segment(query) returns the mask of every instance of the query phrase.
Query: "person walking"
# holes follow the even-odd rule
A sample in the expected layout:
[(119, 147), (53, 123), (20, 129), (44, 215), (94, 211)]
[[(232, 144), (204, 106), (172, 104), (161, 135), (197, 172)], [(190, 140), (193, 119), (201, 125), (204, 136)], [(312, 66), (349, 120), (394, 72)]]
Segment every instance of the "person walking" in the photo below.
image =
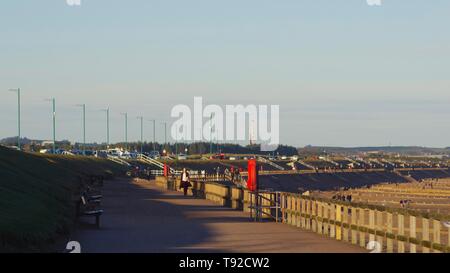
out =
[(187, 168), (183, 168), (182, 175), (181, 173), (181, 178), (180, 189), (183, 188), (183, 189), (184, 196), (187, 196), (188, 188), (192, 186), (190, 182), (190, 179), (189, 174), (186, 169)]
[(220, 173), (220, 168), (221, 167), (217, 166), (216, 171), (216, 181), (219, 181)]
[(206, 182), (206, 170), (202, 170), (201, 172), (201, 176), (204, 182)]

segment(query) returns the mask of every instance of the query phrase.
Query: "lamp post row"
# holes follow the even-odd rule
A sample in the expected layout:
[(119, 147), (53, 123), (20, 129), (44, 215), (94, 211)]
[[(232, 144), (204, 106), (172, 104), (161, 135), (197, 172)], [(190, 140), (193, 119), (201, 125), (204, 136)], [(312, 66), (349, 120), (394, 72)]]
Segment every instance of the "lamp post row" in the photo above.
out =
[[(17, 128), (18, 132), (17, 141), (17, 146), (20, 151), (22, 149), (21, 140), (21, 91), (20, 87), (15, 89), (10, 89), (7, 91), (15, 92), (17, 95)], [(57, 152), (56, 151), (56, 98), (46, 99), (52, 103), (52, 128), (53, 142), (52, 140), (53, 153)], [(75, 106), (82, 107), (82, 125), (83, 147), (83, 155), (86, 151), (86, 104), (79, 104)], [(110, 145), (110, 109), (109, 108), (105, 109), (101, 109), (106, 113), (106, 127), (107, 149)], [(144, 117), (139, 115), (138, 119), (140, 119), (140, 148), (141, 154), (143, 151), (143, 133), (144, 127), (143, 123)], [(122, 113), (125, 118), (125, 144), (127, 150), (128, 146), (128, 113)], [(156, 150), (156, 120), (150, 120), (153, 124), (153, 150)], [(161, 122), (164, 126), (164, 144), (168, 143), (167, 142), (167, 122)]]
[(18, 89), (9, 89), (9, 91), (18, 93), (17, 94), (17, 100), (18, 106), (17, 110), (18, 118), (18, 134), (17, 141), (18, 149), (21, 150), (21, 140), (20, 142), (21, 134), (21, 98), (20, 94), (21, 92), (20, 88), (16, 88)]
[(86, 114), (86, 104), (80, 104), (76, 106), (82, 107), (82, 111), (83, 129), (83, 150), (82, 148), (83, 155), (85, 155), (86, 149)]
[(45, 100), (51, 102), (52, 106), (52, 133), (53, 137), (52, 146), (52, 153), (56, 153), (56, 99), (54, 98), (50, 98)]

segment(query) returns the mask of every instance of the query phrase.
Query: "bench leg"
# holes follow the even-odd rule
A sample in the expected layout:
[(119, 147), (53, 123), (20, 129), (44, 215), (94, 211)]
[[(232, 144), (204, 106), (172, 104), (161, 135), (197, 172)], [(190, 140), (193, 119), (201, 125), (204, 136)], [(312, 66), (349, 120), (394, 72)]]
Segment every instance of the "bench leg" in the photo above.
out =
[(98, 215), (96, 215), (96, 227), (99, 228), (100, 228), (100, 216)]

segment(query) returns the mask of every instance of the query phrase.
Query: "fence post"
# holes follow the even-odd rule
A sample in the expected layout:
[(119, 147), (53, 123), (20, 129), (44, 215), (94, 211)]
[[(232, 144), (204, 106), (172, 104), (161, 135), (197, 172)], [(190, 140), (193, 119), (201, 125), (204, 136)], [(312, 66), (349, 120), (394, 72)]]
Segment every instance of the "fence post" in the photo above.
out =
[(351, 207), (351, 224), (350, 228), (351, 232), (351, 242), (356, 245), (358, 242), (357, 233), (357, 229), (354, 229), (358, 227), (357, 218), (358, 214), (356, 213), (358, 212), (357, 208), (353, 207)]
[(345, 206), (341, 207), (343, 208), (342, 216), (343, 220), (342, 230), (343, 236), (342, 240), (346, 242), (350, 241), (349, 240), (349, 227), (348, 229), (349, 221), (349, 217), (348, 213), (349, 207)]
[(323, 234), (323, 206), (322, 202), (317, 202), (317, 217), (319, 217), (315, 219), (317, 219), (317, 233), (322, 234)]
[[(359, 209), (358, 226), (361, 227), (366, 227), (366, 223), (365, 219), (366, 213), (366, 209), (361, 208)], [(366, 248), (366, 232), (360, 230), (359, 233), (359, 242), (361, 247)]]
[(346, 206), (344, 209), (345, 219), (345, 224), (346, 224), (344, 236), (344, 241), (349, 242), (351, 242), (351, 237), (350, 233), (351, 229), (351, 217), (350, 212), (351, 214), (351, 208), (350, 206)]
[(334, 222), (329, 225), (330, 229), (330, 233), (329, 234), (331, 238), (336, 238), (336, 222), (335, 224), (336, 216), (336, 207), (334, 203), (331, 203), (330, 206), (330, 220)]
[(297, 194), (296, 199), (296, 208), (297, 218), (296, 225), (299, 229), (301, 226), (301, 219), (302, 221), (301, 214), (301, 199)]
[[(375, 230), (375, 211), (373, 210), (369, 210), (369, 228), (373, 233)], [(375, 234), (369, 233), (369, 242), (375, 241)]]
[[(422, 241), (425, 241), (430, 242), (430, 236), (429, 223), (429, 219), (423, 218), (422, 219)], [(422, 252), (424, 253), (428, 253), (430, 252), (430, 248), (422, 244)]]
[[(410, 238), (416, 239), (416, 218), (417, 217), (409, 215), (410, 220), (410, 224), (409, 226), (410, 234)], [(412, 244), (410, 241), (410, 253), (416, 253), (417, 251), (417, 247), (414, 241)]]
[(285, 224), (289, 224), (289, 195), (287, 192), (284, 197), (284, 214), (283, 219), (284, 217), (284, 222)]
[(290, 201), (291, 199), (290, 205), (291, 203), (290, 207), (291, 213), (291, 219), (290, 224), (292, 225), (296, 225), (296, 213), (295, 209), (296, 203), (295, 204), (296, 199), (294, 195), (292, 195)]
[(279, 205), (277, 202), (280, 202), (281, 196), (277, 193), (275, 191), (274, 200), (274, 204), (276, 208), (275, 209), (275, 217), (277, 224), (279, 220), (279, 214), (278, 207), (281, 206), (281, 202)]
[(275, 206), (278, 208), (275, 208), (275, 212), (276, 222), (279, 222), (279, 218), (281, 213), (282, 201), (282, 197), (281, 193), (275, 193)]
[(301, 201), (301, 212), (302, 214), (301, 225), (303, 229), (306, 229), (306, 201), (307, 200), (303, 199)]
[(298, 196), (294, 196), (293, 200), (294, 204), (293, 211), (294, 209), (294, 224), (297, 228), (299, 225), (299, 213), (298, 215), (299, 209), (299, 200)]
[(447, 230), (447, 246), (450, 247), (450, 227), (448, 227)]
[[(379, 211), (376, 211), (376, 233), (379, 231), (384, 231), (383, 212)], [(376, 240), (378, 243), (381, 249), (383, 250), (384, 246), (384, 236), (376, 235)]]
[[(397, 214), (398, 222), (398, 235), (399, 235), (403, 237), (405, 234), (405, 228), (404, 215), (400, 214)], [(405, 251), (405, 243), (402, 241), (398, 240), (397, 243), (398, 247), (397, 252), (400, 253), (404, 253)]]
[(393, 239), (388, 236), (391, 236), (393, 233), (393, 217), (392, 213), (387, 213), (387, 253), (393, 253)]
[(317, 214), (316, 211), (317, 207), (317, 203), (316, 201), (312, 201), (311, 204), (311, 222), (312, 226), (311, 228), (313, 232), (316, 232), (317, 230), (317, 222), (316, 218)]
[(324, 235), (329, 235), (329, 218), (330, 220), (329, 213), (329, 207), (330, 207), (328, 203), (324, 203), (323, 206), (323, 225), (323, 231)]
[[(441, 244), (441, 225), (440, 221), (436, 220), (432, 220), (433, 224), (433, 238), (432, 243)], [(440, 252), (441, 251), (435, 250), (433, 251), (436, 253)]]
[(278, 216), (281, 218), (280, 221), (282, 223), (284, 223), (284, 193), (281, 193), (280, 191), (279, 196), (279, 208), (280, 206), (279, 211), (280, 215)]
[(293, 195), (291, 195), (290, 200), (290, 209), (291, 213), (290, 216), (291, 214), (290, 221), (290, 225), (295, 225), (296, 218), (295, 209), (295, 196)]
[(292, 197), (290, 193), (287, 198), (287, 224), (291, 225), (292, 223)]
[(335, 224), (336, 232), (336, 239), (338, 240), (342, 240), (342, 232), (341, 228), (342, 224), (342, 206), (338, 205), (336, 205), (336, 221), (338, 222), (340, 222)]
[(447, 246), (450, 247), (450, 227), (448, 227), (447, 230), (447, 237), (448, 235), (447, 242)]
[(306, 212), (306, 228), (309, 230), (311, 230), (311, 207), (312, 203), (311, 200), (306, 200), (306, 208), (305, 206)]

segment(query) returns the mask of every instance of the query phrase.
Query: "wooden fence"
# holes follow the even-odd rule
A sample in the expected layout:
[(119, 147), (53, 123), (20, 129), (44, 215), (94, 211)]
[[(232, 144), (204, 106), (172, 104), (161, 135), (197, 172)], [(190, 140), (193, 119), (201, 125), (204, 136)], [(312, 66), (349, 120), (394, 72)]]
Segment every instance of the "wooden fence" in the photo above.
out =
[[(402, 209), (392, 210), (386, 208), (329, 200), (314, 199), (309, 197), (296, 194), (282, 192), (278, 194), (264, 193), (265, 197), (271, 201), (265, 200), (263, 205), (270, 205), (272, 201), (279, 203), (280, 211), (275, 211), (268, 209), (264, 212), (279, 216), (281, 222), (290, 225), (315, 232), (323, 236), (327, 236), (338, 240), (348, 242), (365, 248), (369, 242), (379, 247), (380, 251), (389, 253), (420, 252), (424, 253), (435, 252), (450, 252), (450, 227), (444, 219), (434, 218), (423, 214)], [(245, 189), (200, 181), (192, 181), (193, 186), (188, 193), (199, 198), (204, 198), (215, 202), (223, 206), (250, 212), (250, 203), (254, 203), (253, 196)], [(156, 185), (169, 190), (181, 191), (179, 178), (169, 179), (162, 177), (156, 177)], [(277, 195), (280, 200), (275, 200)]]
[(450, 252), (450, 229), (439, 219), (428, 218), (403, 212), (391, 211), (383, 209), (373, 209), (348, 203), (338, 203), (333, 201), (317, 200), (290, 193), (281, 193), (281, 209), (282, 221), (287, 224), (310, 230), (319, 234), (365, 247), (370, 241), (375, 242), (381, 251), (391, 253), (395, 252), (400, 253), (409, 252), (413, 253), (420, 252), (426, 253), (433, 252)]

